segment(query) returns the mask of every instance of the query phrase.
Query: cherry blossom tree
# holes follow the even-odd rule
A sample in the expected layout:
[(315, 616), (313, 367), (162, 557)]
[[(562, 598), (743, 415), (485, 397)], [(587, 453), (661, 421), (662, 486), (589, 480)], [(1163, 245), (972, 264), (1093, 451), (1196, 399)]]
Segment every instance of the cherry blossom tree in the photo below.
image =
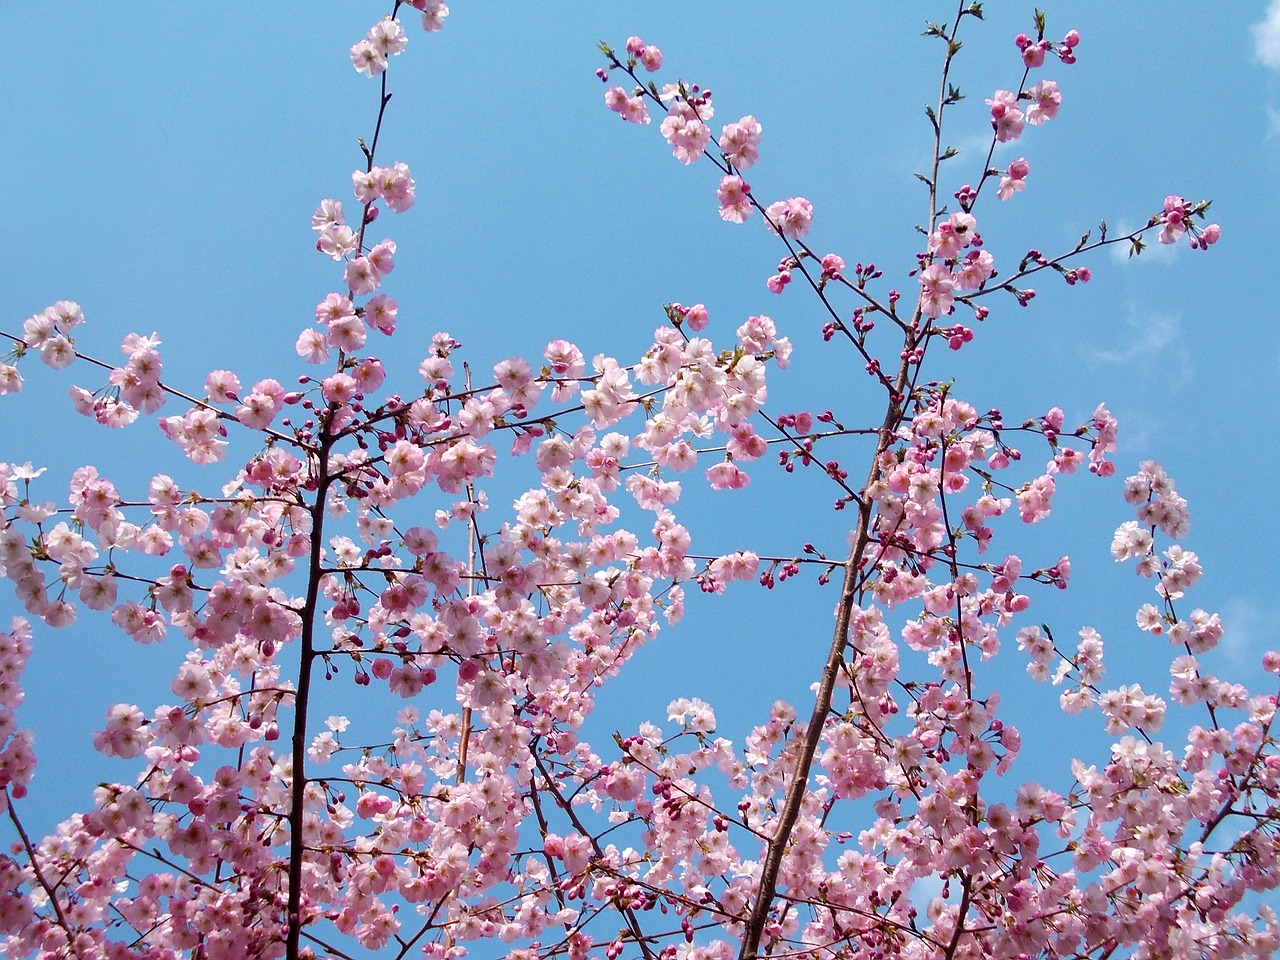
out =
[[(450, 332), (431, 335), (414, 383), (391, 385), (378, 355), (400, 337), (394, 269), (424, 262), (386, 235), (395, 215), (417, 216), (414, 159), (383, 156), (395, 58), (446, 23), (441, 0), (400, 1), (349, 49), (353, 69), (381, 89), (349, 195), (320, 200), (310, 226), (334, 279), (276, 378), (247, 383), (223, 368), (187, 390), (165, 379), (157, 334), (124, 335), (121, 360), (95, 359), (76, 346), (82, 308), (61, 300), (7, 332), (0, 394), (26, 389), (34, 358), (75, 375), (69, 398), (77, 414), (157, 439), (157, 469), (174, 446), (219, 487), (211, 496), (157, 471), (144, 491), (123, 490), (91, 465), (74, 471), (64, 493), (39, 465), (0, 463), (0, 568), (24, 611), (0, 635), (0, 802), (15, 844), (0, 860), (0, 929), (6, 957), (139, 958), (346, 957), (683, 958), (1270, 957), (1280, 946), (1280, 924), (1265, 898), (1280, 882), (1280, 762), (1273, 727), (1277, 692), (1216, 677), (1212, 650), (1224, 634), (1220, 618), (1185, 601), (1203, 571), (1188, 547), (1189, 507), (1159, 463), (1142, 462), (1122, 486), (1133, 515), (1116, 530), (1111, 553), (1150, 581), (1135, 618), (1152, 657), (1168, 658), (1168, 693), (1106, 676), (1102, 635), (1085, 621), (1037, 626), (1029, 611), (1039, 590), (1069, 587), (1071, 560), (1018, 529), (1049, 517), (1059, 485), (1114, 474), (1118, 422), (1101, 404), (1079, 425), (1052, 404), (1008, 417), (960, 396), (946, 366), (955, 351), (982, 350), (982, 328), (1032, 304), (1038, 283), (1088, 284), (1090, 256), (1108, 245), (1184, 244), (1206, 252), (1220, 237), (1204, 203), (1169, 195), (1128, 232), (1098, 224), (1067, 249), (997, 260), (978, 228), (985, 210), (1034, 190), (1034, 136), (1062, 107), (1053, 72), (1075, 64), (1080, 35), (1050, 30), (1041, 12), (1009, 48), (1009, 83), (983, 100), (991, 131), (966, 184), (941, 186), (957, 156), (943, 132), (964, 99), (955, 79), (963, 32), (981, 28), (982, 6), (965, 0), (948, 22), (927, 25), (941, 62), (918, 254), (910, 264), (875, 264), (810, 246), (825, 214), (804, 197), (758, 197), (745, 177), (766, 143), (755, 115), (718, 123), (711, 91), (673, 75), (659, 48), (637, 37), (600, 48), (605, 107), (633, 125), (656, 127), (677, 160), (707, 179), (708, 209), (775, 245), (779, 262), (760, 294), (805, 298), (824, 326), (799, 348), (840, 350), (865, 393), (818, 382), (807, 409), (771, 407), (766, 384), (786, 377), (794, 339), (765, 314), (721, 321), (700, 304), (670, 303), (644, 355), (620, 361), (553, 336), (540, 358), (478, 363)], [(815, 672), (812, 703), (778, 703), (738, 743), (719, 735), (712, 705), (680, 695), (660, 720), (589, 742), (587, 720), (645, 643), (660, 642), (696, 597), (756, 584), (780, 604), (798, 578), (821, 583), (829, 607), (795, 612)], [(38, 755), (21, 723), (22, 673), (36, 636), (82, 618), (110, 619), (119, 642), (179, 644), (186, 654), (160, 704), (113, 706), (92, 741), (123, 773), (47, 837), (31, 836), (22, 816)], [(822, 478), (827, 541), (775, 556), (698, 547), (715, 517), (683, 514), (684, 486), (707, 485), (724, 505), (762, 471)], [(1042, 709), (1095, 717), (1110, 746), (1096, 757), (1062, 756), (1063, 782), (1042, 784), (1021, 777), (1019, 755), (1061, 747), (1024, 743), (990, 681), (996, 658), (1017, 660), (1047, 695)], [(355, 699), (401, 703), (393, 725), (368, 739), (353, 717), (323, 714), (324, 691), (339, 684)], [(507, 508), (490, 492), (505, 473), (535, 478)], [(1030, 156), (995, 165), (996, 145), (1026, 139)], [(1179, 714), (1177, 744), (1158, 739), (1168, 714)]]

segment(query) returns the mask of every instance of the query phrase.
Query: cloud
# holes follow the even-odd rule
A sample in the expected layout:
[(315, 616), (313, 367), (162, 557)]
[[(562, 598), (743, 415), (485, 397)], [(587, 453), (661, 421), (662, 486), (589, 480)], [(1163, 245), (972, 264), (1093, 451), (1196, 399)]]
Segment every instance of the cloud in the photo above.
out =
[(1251, 31), (1254, 41), (1254, 53), (1257, 60), (1268, 68), (1280, 70), (1280, 0), (1272, 0), (1262, 21), (1251, 26)]
[(1228, 601), (1220, 613), (1224, 631), (1219, 647), (1235, 667), (1254, 665), (1264, 646), (1262, 639), (1266, 625), (1264, 617), (1251, 603), (1242, 598), (1235, 598)]
[[(1117, 263), (1169, 263), (1175, 260), (1185, 245), (1185, 241), (1171, 244), (1163, 244), (1158, 241), (1156, 234), (1152, 232), (1143, 237), (1145, 245), (1142, 254), (1131, 256), (1131, 245), (1126, 243), (1114, 243), (1110, 247), (1111, 258)], [(1121, 220), (1109, 230), (1109, 236), (1125, 236), (1137, 229), (1127, 221)]]
[(1121, 366), (1146, 370), (1158, 362), (1163, 371), (1171, 374), (1170, 383), (1189, 382), (1193, 371), (1190, 355), (1182, 341), (1179, 314), (1140, 313), (1132, 309), (1123, 321), (1122, 330), (1113, 338), (1114, 348), (1089, 350), (1086, 355), (1094, 363)]

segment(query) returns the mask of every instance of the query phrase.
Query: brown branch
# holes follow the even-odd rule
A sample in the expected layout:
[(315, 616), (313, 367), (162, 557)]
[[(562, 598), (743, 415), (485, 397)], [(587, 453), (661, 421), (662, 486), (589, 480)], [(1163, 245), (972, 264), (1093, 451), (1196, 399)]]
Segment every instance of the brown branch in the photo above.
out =
[(11, 795), (6, 787), (3, 794), (8, 814), (19, 836), (36, 880), (46, 895), (60, 926), (66, 935), (69, 949), (79, 958), (80, 954), (75, 945), (74, 934), (58, 900), (54, 889), (46, 880), (40, 867), (36, 852), (18, 816)]

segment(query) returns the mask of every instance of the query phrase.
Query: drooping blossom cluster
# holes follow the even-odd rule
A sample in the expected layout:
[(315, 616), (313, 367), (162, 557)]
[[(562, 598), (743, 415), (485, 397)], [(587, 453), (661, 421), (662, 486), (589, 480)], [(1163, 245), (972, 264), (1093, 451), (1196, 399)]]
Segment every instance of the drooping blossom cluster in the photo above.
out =
[[(631, 363), (552, 338), (536, 365), (520, 357), (476, 362), (450, 333), (402, 330), (392, 298), (397, 242), (365, 237), (382, 203), (398, 213), (413, 204), (408, 166), (378, 166), (372, 147), (351, 179), (361, 214), (348, 225), (339, 200), (322, 200), (311, 224), (336, 280), (296, 342), (303, 374), (245, 384), (232, 369), (211, 370), (199, 399), (164, 382), (156, 337), (131, 334), (99, 393), (73, 388), (73, 406), (110, 426), (141, 428), (171, 395), (189, 407), (155, 423), (195, 464), (236, 463), (216, 495), (202, 494), (157, 471), (139, 497), (126, 496), (92, 465), (73, 471), (63, 504), (43, 500), (42, 468), (0, 463), (0, 570), (29, 616), (52, 628), (99, 613), (136, 644), (179, 643), (184, 654), (159, 705), (112, 704), (92, 742), (101, 754), (134, 762), (132, 782), (105, 783), (49, 837), (28, 837), (19, 815), (36, 757), (16, 722), (32, 628), (20, 618), (0, 638), (0, 797), (18, 838), (0, 862), (0, 941), (7, 956), (110, 958), (394, 955), (695, 960), (776, 955), (807, 957), (1266, 956), (1280, 948), (1280, 923), (1260, 897), (1280, 886), (1280, 761), (1273, 729), (1277, 697), (1211, 674), (1206, 658), (1225, 634), (1218, 615), (1181, 604), (1203, 574), (1196, 554), (1176, 542), (1190, 535), (1188, 507), (1160, 466), (1148, 461), (1123, 487), (1136, 516), (1116, 530), (1112, 554), (1155, 581), (1158, 600), (1137, 610), (1138, 642), (1172, 646), (1169, 696), (1107, 673), (1102, 632), (1085, 625), (1067, 648), (1031, 619), (1033, 584), (1067, 590), (1073, 561), (1034, 545), (1039, 560), (997, 548), (1017, 525), (1048, 522), (1068, 476), (1113, 474), (1119, 426), (1103, 404), (1074, 428), (1060, 407), (1018, 422), (959, 398), (951, 382), (922, 372), (975, 339), (971, 327), (945, 319), (961, 304), (983, 321), (997, 292), (1031, 303), (1022, 278), (1052, 269), (1070, 285), (1090, 278), (1082, 254), (1156, 230), (1208, 247), (1219, 231), (1193, 226), (1207, 208), (1171, 196), (1143, 230), (996, 267), (972, 213), (989, 178), (1001, 200), (1023, 190), (1030, 166), (1023, 158), (958, 190), (959, 211), (940, 214), (935, 181), (923, 247), (906, 270), (920, 297), (881, 290), (885, 267), (807, 248), (813, 205), (799, 196), (760, 207), (738, 173), (758, 160), (761, 124), (748, 114), (712, 139), (710, 92), (692, 85), (643, 86), (634, 71), (662, 69), (661, 51), (631, 36), (625, 62), (603, 51), (637, 86), (609, 88), (605, 103), (634, 123), (663, 108), (662, 133), (683, 164), (706, 156), (720, 168), (721, 217), (740, 223), (758, 208), (785, 250), (769, 289), (804, 275), (829, 318), (800, 348), (842, 345), (874, 391), (875, 409), (855, 413), (847, 385), (816, 392), (814, 409), (771, 410), (767, 380), (785, 374), (796, 346), (770, 315), (752, 314), (717, 342), (707, 305), (670, 302), (648, 348)], [(670, 699), (664, 721), (591, 743), (588, 718), (637, 652), (685, 615), (688, 585), (716, 595), (753, 580), (771, 588), (807, 574), (838, 583), (830, 650), (821, 661), (810, 612), (795, 604), (795, 656), (814, 656), (814, 707), (808, 718), (781, 700), (737, 744), (719, 734), (713, 705), (683, 692)], [(676, 514), (689, 481), (733, 497), (764, 469), (829, 484), (835, 520), (789, 557), (726, 544)], [(1021, 777), (1024, 742), (985, 666), (1015, 646), (1029, 676), (1060, 688), (1058, 707), (1114, 738), (1097, 762), (1071, 759), (1072, 785), (1060, 791)], [(25, 350), (60, 368), (81, 311), (65, 300), (29, 318), (0, 380), (16, 391)], [(992, 98), (993, 144), (1054, 116), (1061, 98), (1054, 83)], [(325, 709), (322, 678), (399, 704), (389, 731)], [(406, 36), (393, 14), (350, 49), (358, 72), (383, 76)], [(369, 332), (420, 344), (419, 382), (393, 393)], [(1016, 40), (1025, 69), (1074, 60), (1075, 30), (1055, 45), (1038, 35)], [(1154, 737), (1177, 708), (1199, 710), (1181, 757)], [(502, 509), (489, 478), (519, 461), (533, 479)], [(943, 114), (961, 99), (948, 93), (930, 114), (940, 161)], [(438, 29), (448, 7), (418, 0), (426, 30)], [(930, 27), (947, 41), (946, 70), (960, 48), (953, 32)]]
[(26, 796), (27, 789), (35, 770), (35, 757), (31, 732), (19, 729), (15, 710), (23, 700), (22, 674), (31, 653), (31, 630), (29, 622), (19, 617), (14, 617), (7, 631), (0, 633), (0, 812), (7, 808), (10, 796), (17, 801)]
[(1011, 163), (1001, 178), (998, 190), (998, 195), (1001, 200), (1011, 199), (1014, 194), (1026, 189), (1026, 180), (1030, 172), (1030, 166), (1025, 158), (1019, 158)]
[(1193, 217), (1203, 217), (1208, 208), (1208, 202), (1194, 205), (1179, 196), (1172, 195), (1165, 198), (1162, 212), (1154, 219), (1162, 225), (1157, 237), (1163, 245), (1175, 243), (1184, 235), (1188, 236), (1188, 243), (1192, 249), (1207, 250), (1209, 246), (1217, 242), (1221, 235), (1221, 227), (1217, 224), (1209, 224), (1201, 228), (1195, 223)]

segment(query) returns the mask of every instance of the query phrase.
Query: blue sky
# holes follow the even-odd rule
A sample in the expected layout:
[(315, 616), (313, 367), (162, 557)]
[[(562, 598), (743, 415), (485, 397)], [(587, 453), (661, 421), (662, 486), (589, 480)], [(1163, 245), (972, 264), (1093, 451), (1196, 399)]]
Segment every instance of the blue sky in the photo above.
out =
[[(777, 3), (687, 8), (572, 3), (531, 6), (457, 4), (441, 35), (410, 30), (410, 49), (394, 62), (382, 160), (410, 163), (420, 198), (411, 213), (377, 224), (400, 245), (389, 293), (401, 303), (391, 379), (413, 384), (420, 351), (437, 329), (455, 335), (478, 370), (509, 354), (535, 358), (553, 336), (632, 362), (647, 347), (665, 302), (707, 303), (720, 338), (750, 314), (769, 313), (797, 346), (793, 370), (770, 383), (776, 410), (846, 402), (860, 366), (820, 340), (821, 313), (796, 285), (779, 298), (764, 289), (780, 250), (757, 220), (737, 228), (716, 216), (714, 169), (676, 164), (656, 129), (624, 125), (604, 109), (595, 44), (639, 34), (666, 53), (661, 79), (683, 78), (714, 89), (718, 124), (751, 112), (763, 125), (762, 159), (748, 177), (761, 197), (808, 196), (816, 209), (811, 245), (885, 268), (887, 280), (907, 291), (926, 196), (911, 174), (928, 162), (929, 134), (921, 106), (936, 95), (939, 43), (918, 37), (924, 16), (947, 19), (951, 5), (825, 3), (780, 13)], [(1280, 371), (1272, 256), (1280, 150), (1280, 4), (1063, 4), (1048, 10), (1051, 35), (1080, 30), (1079, 64), (1045, 71), (1063, 86), (1062, 116), (996, 155), (997, 166), (1025, 154), (1033, 167), (1026, 194), (978, 219), (997, 257), (1064, 250), (1103, 217), (1115, 228), (1141, 223), (1169, 192), (1212, 199), (1224, 239), (1209, 253), (1154, 249), (1136, 261), (1099, 253), (1089, 286), (1042, 283), (1032, 309), (1001, 304), (971, 347), (932, 369), (981, 409), (999, 405), (1015, 421), (1059, 405), (1078, 423), (1102, 400), (1121, 418), (1120, 476), (1151, 456), (1163, 462), (1192, 506), (1190, 539), (1208, 572), (1191, 603), (1221, 613), (1229, 633), (1215, 666), (1223, 677), (1256, 678), (1258, 657), (1274, 642), (1267, 552), (1278, 539), (1274, 384)], [(79, 300), (89, 321), (77, 346), (109, 358), (126, 331), (161, 332), (167, 379), (198, 392), (208, 369), (230, 367), (245, 381), (304, 372), (292, 344), (318, 301), (340, 280), (331, 261), (313, 251), (309, 218), (321, 197), (348, 198), (358, 136), (370, 135), (377, 85), (354, 73), (345, 52), (383, 11), (357, 4), (190, 6), (176, 18), (167, 4), (138, 2), (126, 8), (0, 5), (0, 32), (40, 46), (40, 62), (13, 56), (0, 63), (0, 161), (10, 174), (0, 192), (7, 285), (0, 321), (8, 330), (59, 298)], [(687, 621), (641, 653), (602, 710), (600, 729), (629, 728), (679, 695), (711, 700), (735, 738), (778, 697), (805, 704), (826, 649), (833, 595), (802, 584), (768, 593), (739, 585), (725, 598), (692, 604)], [(93, 782), (132, 774), (93, 755), (88, 740), (112, 702), (167, 703), (169, 672), (183, 650), (138, 648), (103, 621), (86, 618), (72, 631), (39, 627), (20, 722), (36, 731), (41, 765), (28, 807), (36, 830), (85, 805)], [(1033, 614), (1067, 638), (1088, 622), (1108, 637), (1113, 680), (1165, 690), (1164, 654), (1133, 628), (1133, 610), (1155, 596), (1107, 554), (1112, 529), (1129, 516), (1118, 485), (1082, 476), (1063, 486), (1056, 517), (1030, 532), (1005, 525), (1008, 546), (1049, 562), (1070, 552), (1077, 578), (1066, 595), (1034, 595)], [(68, 472), (88, 461), (135, 491), (161, 469), (209, 490), (228, 474), (195, 472), (146, 424), (112, 434), (73, 416), (64, 390), (84, 369), (56, 373), (28, 360), (25, 393), (0, 402), (0, 459), (48, 466), (43, 496), (62, 499)], [(690, 479), (683, 515), (706, 553), (745, 547), (791, 555), (807, 540), (839, 548), (844, 532), (824, 484), (786, 477), (762, 463), (748, 492), (711, 496)], [(988, 124), (983, 99), (1019, 78), (1013, 35), (1030, 27), (1030, 6), (999, 3), (968, 30), (955, 79), (969, 97), (954, 114), (948, 192), (975, 177)], [(1046, 731), (1058, 722), (1046, 692), (1020, 679), (1022, 660), (1010, 643), (1008, 684), (1034, 692), (1023, 722)], [(0, 592), (0, 622), (18, 609), (8, 588)]]

